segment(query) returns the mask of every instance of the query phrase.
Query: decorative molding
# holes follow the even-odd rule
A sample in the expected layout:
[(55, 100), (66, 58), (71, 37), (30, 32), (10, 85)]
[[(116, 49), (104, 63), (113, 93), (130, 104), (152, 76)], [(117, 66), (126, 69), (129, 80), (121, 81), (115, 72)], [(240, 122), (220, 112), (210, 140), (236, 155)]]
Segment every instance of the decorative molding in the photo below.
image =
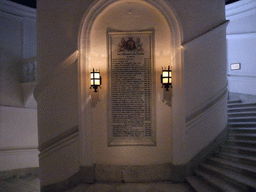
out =
[(77, 125), (76, 127), (72, 128), (67, 131), (60, 134), (44, 143), (40, 145), (38, 149), (39, 149), (40, 152), (39, 157), (40, 159), (58, 150), (59, 150), (64, 147), (71, 144), (72, 143), (76, 141), (78, 141), (78, 133), (79, 129)]
[(256, 1), (254, 0), (242, 0), (244, 1), (239, 1), (225, 6), (226, 13), (226, 17), (228, 20), (231, 19), (236, 19), (250, 15), (254, 13), (256, 13)]
[(182, 43), (182, 45), (180, 46), (185, 47), (191, 44), (192, 43), (196, 42), (195, 41), (210, 35), (215, 34), (225, 29), (226, 31), (226, 28), (229, 22), (227, 19), (226, 21), (225, 21), (219, 25), (210, 30), (208, 30), (208, 31), (204, 33), (199, 35), (196, 37), (192, 39), (187, 41), (187, 42)]
[(256, 76), (250, 75), (244, 75), (246, 74), (242, 75), (238, 75), (228, 74), (228, 77), (232, 77), (243, 78), (248, 78), (246, 79), (252, 78), (252, 79), (256, 78)]
[(188, 127), (193, 123), (196, 121), (197, 121), (203, 117), (201, 116), (204, 116), (209, 113), (214, 106), (219, 104), (224, 97), (228, 91), (227, 84), (224, 89), (220, 90), (217, 94), (199, 107), (190, 112), (191, 113), (187, 115), (185, 120), (186, 124), (186, 127)]
[(28, 154), (35, 153), (39, 154), (38, 148), (36, 147), (28, 147), (24, 148), (18, 147), (20, 148), (4, 148), (0, 149), (0, 156), (12, 155), (25, 154), (23, 153)]
[(0, 3), (0, 12), (6, 14), (14, 16), (23, 18), (26, 17), (35, 20), (36, 18), (36, 9), (30, 8), (26, 6), (18, 4), (17, 3), (5, 0), (2, 0)]
[(227, 34), (226, 37), (229, 41), (229, 39), (233, 39), (248, 38), (256, 38), (256, 32), (252, 32), (250, 33), (246, 33), (232, 34)]

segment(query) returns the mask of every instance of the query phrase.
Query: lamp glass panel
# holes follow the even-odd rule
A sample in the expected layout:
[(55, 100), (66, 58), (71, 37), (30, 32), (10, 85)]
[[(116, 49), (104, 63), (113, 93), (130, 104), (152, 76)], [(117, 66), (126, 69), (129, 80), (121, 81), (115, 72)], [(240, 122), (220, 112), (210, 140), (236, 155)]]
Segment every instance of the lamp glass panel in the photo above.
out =
[(93, 72), (91, 72), (91, 79), (95, 78), (93, 76)]
[(169, 72), (169, 77), (173, 76), (172, 75), (172, 72), (170, 70)]
[(91, 80), (91, 85), (94, 85), (94, 80)]
[(171, 77), (170, 79), (169, 77), (169, 83), (173, 82), (172, 81)]
[(94, 73), (94, 78), (100, 78), (100, 74), (101, 73), (98, 72)]
[(95, 85), (100, 85), (100, 80), (95, 80)]
[(163, 84), (168, 84), (168, 78), (163, 78)]
[(162, 74), (163, 77), (168, 77), (168, 71), (163, 71)]

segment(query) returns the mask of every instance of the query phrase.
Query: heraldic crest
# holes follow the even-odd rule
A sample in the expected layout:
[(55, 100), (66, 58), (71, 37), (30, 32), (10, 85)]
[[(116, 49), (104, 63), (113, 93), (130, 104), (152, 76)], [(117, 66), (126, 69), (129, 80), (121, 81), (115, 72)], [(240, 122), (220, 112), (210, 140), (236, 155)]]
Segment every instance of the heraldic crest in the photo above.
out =
[(136, 37), (136, 41), (133, 40), (133, 37), (128, 37), (128, 40), (124, 40), (126, 39), (123, 37), (122, 38), (119, 44), (118, 43), (119, 49), (118, 47), (118, 52), (129, 51), (138, 51), (142, 52), (144, 51), (142, 47), (142, 42), (141, 42), (139, 37)]

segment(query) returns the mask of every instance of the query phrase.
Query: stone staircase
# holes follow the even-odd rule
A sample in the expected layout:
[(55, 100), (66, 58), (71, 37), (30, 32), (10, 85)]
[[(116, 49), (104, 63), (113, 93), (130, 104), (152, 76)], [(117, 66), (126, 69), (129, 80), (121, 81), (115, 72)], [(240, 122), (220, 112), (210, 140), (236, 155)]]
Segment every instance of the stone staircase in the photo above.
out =
[(243, 103), (239, 100), (228, 101), (228, 139), (224, 146), (221, 147), (220, 150), (213, 155), (208, 157), (204, 163), (199, 166), (194, 175), (186, 178), (187, 183), (197, 192), (218, 192), (222, 191), (229, 192), (252, 192), (256, 191), (256, 103)]

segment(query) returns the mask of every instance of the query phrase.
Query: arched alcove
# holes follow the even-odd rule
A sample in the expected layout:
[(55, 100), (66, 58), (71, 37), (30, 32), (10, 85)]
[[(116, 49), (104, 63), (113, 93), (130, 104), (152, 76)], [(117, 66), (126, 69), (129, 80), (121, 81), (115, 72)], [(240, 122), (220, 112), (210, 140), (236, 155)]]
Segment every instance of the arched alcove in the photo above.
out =
[[(132, 0), (126, 1), (119, 1), (115, 0), (109, 1), (103, 0), (95, 3), (85, 15), (81, 26), (79, 42), (80, 55), (79, 68), (79, 94), (80, 98), (79, 102), (80, 120), (79, 129), (81, 164), (83, 166), (90, 166), (94, 164), (121, 165), (138, 165), (161, 164), (166, 163), (179, 164), (183, 163), (182, 155), (186, 150), (182, 144), (184, 135), (184, 108), (182, 107), (183, 87), (182, 48), (181, 49), (182, 33), (181, 28), (177, 17), (169, 4), (163, 0), (153, 1), (149, 0), (141, 1)], [(109, 113), (107, 108), (108, 80), (107, 30), (126, 31), (132, 31), (153, 30), (155, 34), (154, 59), (154, 68), (155, 100), (156, 114), (155, 118), (156, 136), (156, 146), (122, 146), (108, 147), (107, 142), (107, 117)], [(160, 76), (162, 67), (166, 67), (171, 64), (173, 71), (173, 85), (171, 106), (166, 105), (163, 101), (164, 93), (160, 83)], [(92, 68), (100, 68), (103, 82), (102, 89), (96, 94), (88, 89), (90, 86), (89, 75)]]

